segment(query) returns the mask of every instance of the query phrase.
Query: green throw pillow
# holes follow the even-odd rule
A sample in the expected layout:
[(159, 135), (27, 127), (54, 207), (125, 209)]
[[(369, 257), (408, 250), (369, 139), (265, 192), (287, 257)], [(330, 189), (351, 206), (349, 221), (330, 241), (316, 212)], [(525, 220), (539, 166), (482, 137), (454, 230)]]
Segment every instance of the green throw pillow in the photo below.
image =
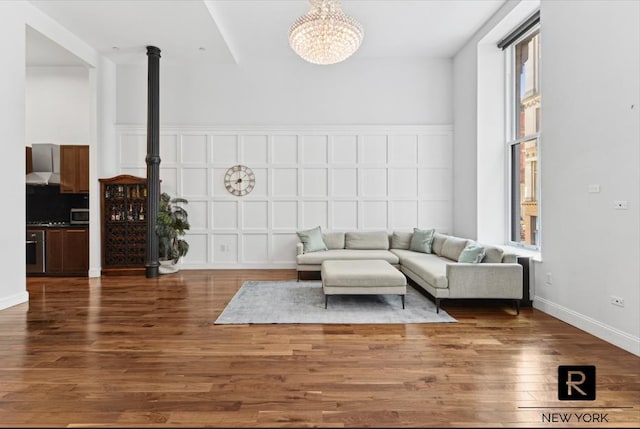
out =
[(475, 243), (469, 243), (463, 250), (458, 258), (458, 262), (465, 263), (480, 263), (485, 255), (485, 248)]
[(303, 244), (303, 252), (306, 253), (328, 250), (323, 240), (320, 226), (309, 230), (300, 231), (296, 232), (300, 240)]
[(432, 253), (432, 246), (434, 238), (435, 233), (435, 229), (425, 230), (421, 230), (417, 228), (414, 228), (410, 243), (409, 249), (413, 251), (425, 253)]

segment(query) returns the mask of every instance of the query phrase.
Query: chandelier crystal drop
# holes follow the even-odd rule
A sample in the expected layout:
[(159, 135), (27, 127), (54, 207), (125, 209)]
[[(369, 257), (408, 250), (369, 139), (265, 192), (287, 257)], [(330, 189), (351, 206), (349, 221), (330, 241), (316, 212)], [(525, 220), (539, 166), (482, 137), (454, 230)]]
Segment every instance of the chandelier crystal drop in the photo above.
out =
[(289, 32), (289, 42), (292, 49), (305, 60), (311, 63), (324, 65), (333, 64), (343, 61), (357, 51), (362, 42), (364, 34), (363, 28), (359, 22), (342, 12), (341, 0), (309, 0), (311, 5), (310, 11), (296, 20), (291, 26)]

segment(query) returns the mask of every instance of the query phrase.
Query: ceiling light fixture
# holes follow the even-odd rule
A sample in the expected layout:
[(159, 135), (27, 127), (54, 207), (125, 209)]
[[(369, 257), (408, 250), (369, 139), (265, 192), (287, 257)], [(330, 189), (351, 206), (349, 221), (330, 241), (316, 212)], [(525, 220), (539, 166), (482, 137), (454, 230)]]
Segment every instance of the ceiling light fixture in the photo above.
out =
[(324, 65), (333, 64), (343, 61), (357, 51), (362, 42), (364, 33), (363, 28), (360, 23), (343, 12), (341, 6), (341, 0), (309, 0), (311, 8), (307, 14), (298, 18), (291, 26), (289, 32), (289, 40), (291, 48), (302, 58), (311, 63)]

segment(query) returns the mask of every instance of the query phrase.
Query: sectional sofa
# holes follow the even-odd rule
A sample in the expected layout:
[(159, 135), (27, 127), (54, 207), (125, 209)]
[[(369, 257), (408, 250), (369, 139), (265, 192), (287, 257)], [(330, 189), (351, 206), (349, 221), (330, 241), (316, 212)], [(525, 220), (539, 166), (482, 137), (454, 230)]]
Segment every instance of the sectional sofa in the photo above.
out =
[[(325, 249), (305, 252), (302, 241), (297, 244), (297, 262), (298, 280), (302, 271), (320, 271), (324, 260), (360, 260), (367, 259), (384, 260), (395, 266), (410, 279), (434, 297), (438, 312), (442, 299), (513, 299), (519, 314), (519, 303), (523, 295), (523, 283), (522, 266), (518, 264), (516, 255), (506, 253), (498, 247), (483, 245), (467, 239), (438, 233), (434, 233), (430, 245), (426, 248), (431, 252), (411, 250), (413, 232), (396, 232), (389, 234), (385, 231), (371, 232), (339, 232), (321, 233)], [(459, 262), (464, 250), (482, 248), (477, 261), (470, 262)]]

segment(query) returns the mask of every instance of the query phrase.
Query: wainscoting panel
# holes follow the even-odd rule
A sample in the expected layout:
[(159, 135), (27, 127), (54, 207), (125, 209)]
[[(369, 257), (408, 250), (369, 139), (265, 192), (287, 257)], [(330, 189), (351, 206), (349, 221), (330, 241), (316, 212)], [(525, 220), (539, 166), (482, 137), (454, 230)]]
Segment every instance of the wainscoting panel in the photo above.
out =
[[(452, 126), (333, 126), (261, 127), (177, 126), (161, 128), (161, 191), (188, 199), (191, 228), (186, 238), (190, 244), (190, 251), (181, 264), (183, 268), (290, 268), (295, 266), (296, 231), (320, 226), (324, 231), (375, 230), (398, 230), (411, 231), (413, 227), (434, 228), (447, 233), (452, 227)], [(117, 132), (120, 173), (144, 177), (146, 173), (146, 126), (119, 126)], [(242, 163), (252, 169), (256, 177), (255, 189), (249, 194), (240, 198), (229, 194), (224, 187), (224, 176), (228, 168)]]

